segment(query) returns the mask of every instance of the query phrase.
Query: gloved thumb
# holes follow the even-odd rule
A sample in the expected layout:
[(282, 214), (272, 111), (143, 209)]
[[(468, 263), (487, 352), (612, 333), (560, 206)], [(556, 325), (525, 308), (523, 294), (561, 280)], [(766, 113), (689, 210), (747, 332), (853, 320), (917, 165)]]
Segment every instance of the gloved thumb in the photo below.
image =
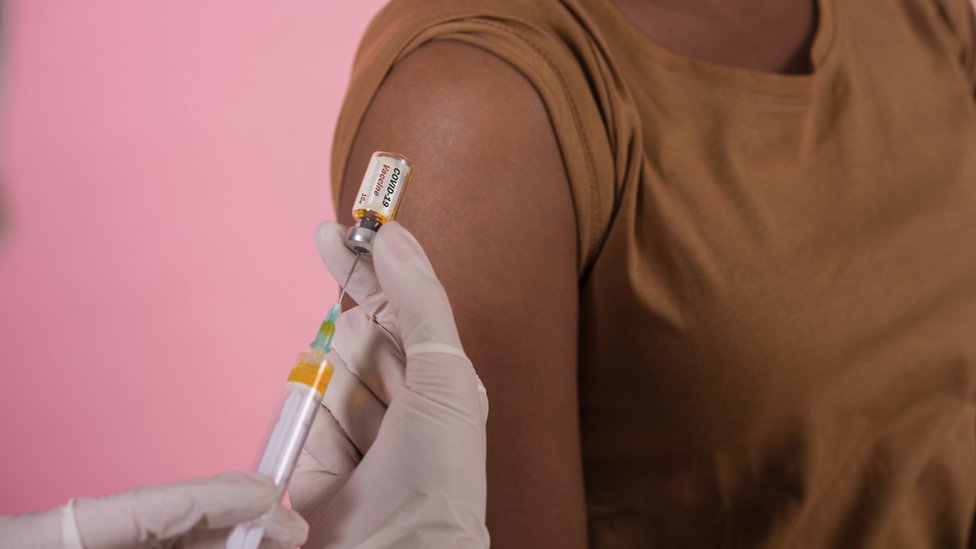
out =
[(405, 377), (405, 386), (472, 419), (483, 428), (488, 406), (485, 390), (462, 348), (448, 297), (420, 244), (406, 229), (396, 222), (389, 222), (378, 234), (374, 246), (373, 259), (376, 276), (397, 321), (407, 361)]
[(397, 222), (388, 222), (378, 233), (374, 246), (373, 263), (377, 279), (397, 320), (404, 349), (408, 351), (413, 346), (421, 344), (440, 344), (462, 350), (452, 311), (446, 292), (436, 276), (432, 266), (418, 241)]

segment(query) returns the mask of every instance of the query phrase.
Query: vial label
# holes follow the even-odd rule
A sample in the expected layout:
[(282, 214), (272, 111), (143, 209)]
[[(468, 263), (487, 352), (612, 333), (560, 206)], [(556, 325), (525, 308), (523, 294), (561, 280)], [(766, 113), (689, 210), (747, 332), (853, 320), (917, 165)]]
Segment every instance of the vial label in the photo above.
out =
[(373, 154), (365, 174), (352, 210), (354, 218), (360, 218), (371, 212), (379, 217), (382, 223), (395, 219), (403, 194), (412, 174), (412, 166), (407, 159), (394, 153), (379, 151)]

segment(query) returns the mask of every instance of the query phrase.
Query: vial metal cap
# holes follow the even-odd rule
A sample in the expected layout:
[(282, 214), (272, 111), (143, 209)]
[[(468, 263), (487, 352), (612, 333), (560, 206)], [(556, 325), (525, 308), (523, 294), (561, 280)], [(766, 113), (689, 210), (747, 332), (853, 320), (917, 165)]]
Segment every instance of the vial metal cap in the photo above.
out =
[(360, 226), (353, 226), (348, 229), (345, 242), (346, 247), (355, 253), (367, 256), (371, 256), (374, 241), (377, 231)]

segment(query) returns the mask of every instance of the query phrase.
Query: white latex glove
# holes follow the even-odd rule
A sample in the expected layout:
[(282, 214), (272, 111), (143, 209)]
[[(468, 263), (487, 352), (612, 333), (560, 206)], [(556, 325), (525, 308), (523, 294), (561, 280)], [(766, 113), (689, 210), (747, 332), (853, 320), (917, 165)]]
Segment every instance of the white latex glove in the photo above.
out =
[[(401, 225), (391, 222), (378, 231), (372, 261), (360, 260), (355, 275), (345, 289), (361, 305), (340, 315), (330, 356), (335, 371), (288, 489), (292, 504), (310, 523), (309, 547), (407, 548), (418, 547), (489, 547), (486, 519), (485, 427), (489, 404), (484, 389), (462, 349), (447, 296), (418, 242)], [(343, 280), (356, 257), (344, 247), (345, 227), (328, 221), (318, 228), (317, 239), (319, 254), (336, 279)]]
[[(99, 498), (84, 498), (48, 511), (13, 517), (0, 517), (0, 548), (16, 548), (114, 549), (143, 547), (222, 548), (231, 529), (237, 523), (260, 517), (276, 503), (277, 493), (272, 481), (263, 475), (242, 472), (223, 474), (208, 478), (143, 488)], [(291, 549), (305, 541), (307, 534), (307, 523), (292, 509), (278, 507), (266, 530), (266, 537), (261, 547)]]

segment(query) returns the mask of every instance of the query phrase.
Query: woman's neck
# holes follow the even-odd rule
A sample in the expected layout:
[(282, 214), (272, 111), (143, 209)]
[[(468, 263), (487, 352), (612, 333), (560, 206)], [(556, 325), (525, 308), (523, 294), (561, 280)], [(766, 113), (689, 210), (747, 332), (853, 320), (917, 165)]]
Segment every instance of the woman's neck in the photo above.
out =
[(805, 73), (811, 71), (810, 50), (817, 26), (817, 0), (611, 0), (618, 10), (649, 38), (664, 47), (681, 55), (713, 63), (749, 69), (787, 73)]

